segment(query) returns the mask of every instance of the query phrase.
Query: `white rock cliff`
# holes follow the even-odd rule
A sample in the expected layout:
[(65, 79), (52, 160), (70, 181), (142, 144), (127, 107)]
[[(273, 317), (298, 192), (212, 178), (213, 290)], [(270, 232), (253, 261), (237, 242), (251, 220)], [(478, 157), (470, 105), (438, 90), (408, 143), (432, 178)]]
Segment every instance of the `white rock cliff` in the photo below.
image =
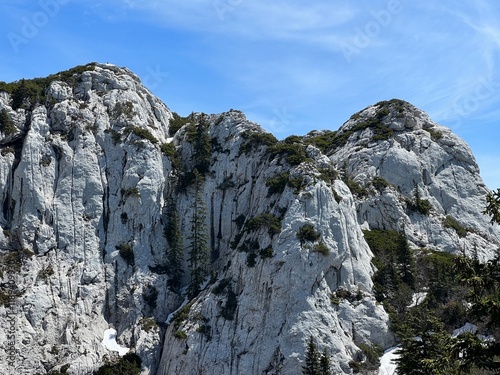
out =
[[(0, 192), (2, 200), (0, 242), (2, 265), (0, 276), (0, 373), (46, 374), (55, 370), (72, 374), (90, 374), (118, 354), (102, 344), (105, 330), (115, 329), (117, 344), (137, 354), (142, 359), (142, 374), (214, 374), (298, 374), (303, 363), (306, 343), (312, 334), (320, 350), (327, 349), (334, 374), (352, 374), (349, 362), (360, 355), (359, 344), (377, 344), (386, 349), (394, 344), (386, 312), (372, 295), (373, 255), (363, 237), (363, 229), (392, 229), (404, 232), (413, 247), (425, 247), (441, 251), (475, 253), (488, 260), (500, 244), (500, 232), (482, 213), (486, 189), (473, 156), (466, 143), (408, 103), (395, 100), (368, 107), (347, 121), (324, 148), (311, 140), (327, 133), (316, 132), (290, 142), (300, 155), (298, 162), (286, 146), (278, 150), (272, 136), (234, 110), (218, 115), (192, 114), (178, 130), (175, 115), (128, 70), (107, 64), (91, 64), (48, 78), (42, 104), (36, 104), (31, 94), (19, 105), (13, 92), (0, 94), (0, 109), (9, 115), (15, 130), (2, 125), (0, 137)], [(197, 194), (200, 199), (211, 258), (206, 280), (192, 301), (183, 294), (190, 281), (191, 230)], [(172, 287), (172, 274), (167, 257), (171, 249), (164, 232), (175, 208), (178, 215), (184, 250), (180, 288)], [(197, 124), (208, 135), (210, 151), (204, 177), (194, 182), (192, 172), (203, 154), (192, 139)], [(429, 214), (422, 214), (410, 204), (416, 193), (431, 204)], [(464, 237), (442, 224), (449, 215), (468, 230)], [(332, 303), (332, 294), (342, 289), (358, 297)], [(303, 228), (312, 229), (312, 237), (297, 236)]]

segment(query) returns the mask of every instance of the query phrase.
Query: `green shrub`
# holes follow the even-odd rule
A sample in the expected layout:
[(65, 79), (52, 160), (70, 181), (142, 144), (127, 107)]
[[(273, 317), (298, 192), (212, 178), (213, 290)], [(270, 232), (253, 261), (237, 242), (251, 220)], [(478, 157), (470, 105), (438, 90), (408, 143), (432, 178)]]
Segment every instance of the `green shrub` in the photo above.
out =
[(173, 318), (172, 324), (173, 324), (175, 330), (177, 331), (180, 327), (184, 321), (188, 320), (190, 310), (194, 302), (190, 302), (178, 310)]
[(306, 153), (306, 146), (302, 143), (297, 141), (301, 139), (296, 136), (290, 136), (283, 141), (275, 144), (270, 149), (270, 153), (271, 157), (277, 157), (283, 158), (284, 156), (286, 162), (293, 166), (298, 165), (304, 162), (309, 160)]
[(316, 241), (321, 237), (320, 233), (317, 232), (312, 224), (304, 224), (298, 231), (296, 235), (299, 240), (300, 240), (301, 244), (303, 244), (307, 241), (312, 242)]
[(159, 327), (158, 324), (154, 318), (148, 317), (149, 318), (145, 318), (141, 319), (140, 323), (141, 327), (142, 330), (148, 333), (152, 330), (156, 329)]
[(259, 254), (261, 258), (272, 258), (274, 255), (274, 251), (271, 245), (270, 245), (264, 249), (260, 250)]
[(432, 140), (436, 141), (442, 138), (443, 137), (443, 133), (441, 131), (433, 129), (434, 128), (424, 128), (430, 135)]
[(372, 184), (376, 190), (380, 191), (391, 185), (386, 181), (386, 180), (379, 176), (375, 176), (372, 181)]
[(178, 130), (192, 119), (192, 115), (185, 117), (179, 116), (176, 112), (172, 112), (173, 118), (169, 123), (169, 134), (172, 138)]
[(289, 173), (287, 172), (283, 172), (273, 177), (266, 180), (266, 185), (268, 188), (268, 196), (271, 196), (273, 194), (282, 194), (289, 181)]
[(248, 220), (246, 226), (249, 231), (256, 231), (264, 227), (267, 227), (270, 235), (280, 234), (281, 230), (281, 220), (275, 216), (267, 213), (263, 213)]
[(256, 150), (263, 145), (267, 147), (275, 145), (279, 142), (271, 133), (264, 132), (250, 131), (245, 131), (242, 135), (244, 142), (241, 144), (238, 155), (246, 154), (250, 154), (251, 152)]
[(51, 265), (50, 265), (48, 266), (42, 270), (40, 270), (38, 274), (38, 278), (43, 279), (41, 280), (46, 280), (55, 273)]
[(461, 225), (458, 221), (448, 214), (443, 221), (443, 223), (444, 227), (454, 229), (457, 234), (460, 237), (466, 237), (469, 230)]
[(153, 144), (159, 143), (158, 142), (158, 141), (152, 134), (148, 129), (143, 128), (135, 126), (128, 126), (124, 131), (125, 134), (129, 134), (132, 133), (136, 136), (142, 139), (147, 140)]
[(138, 188), (136, 187), (131, 187), (125, 190), (123, 188), (121, 192), (124, 198), (131, 197), (140, 197), (140, 192)]
[(172, 143), (165, 143), (161, 144), (160, 149), (165, 156), (168, 157), (171, 162), (173, 168), (179, 170), (181, 169), (182, 164), (181, 159), (178, 153), (174, 144)]
[(288, 186), (294, 188), (294, 194), (299, 194), (306, 185), (305, 179), (302, 177), (293, 177), (295, 178), (290, 178), (288, 182)]
[(187, 338), (187, 336), (186, 332), (185, 332), (181, 330), (178, 330), (174, 332), (174, 337), (178, 339), (182, 340)]
[(332, 131), (326, 130), (317, 135), (307, 136), (304, 140), (305, 144), (310, 144), (320, 149), (323, 154), (327, 154), (333, 147), (335, 143), (335, 141), (338, 136), (336, 131)]
[(132, 353), (128, 353), (121, 357), (115, 362), (109, 362), (100, 367), (93, 375), (140, 375), (141, 371), (141, 365), (142, 361), (136, 354)]
[(127, 243), (121, 243), (115, 247), (118, 251), (119, 249), (119, 254), (125, 261), (129, 266), (134, 266), (135, 262), (135, 259), (133, 249), (131, 245)]
[(6, 109), (2, 109), (2, 111), (0, 111), (0, 131), (4, 133), (6, 136), (14, 134), (18, 131), (8, 112)]
[(313, 247), (313, 251), (321, 254), (325, 256), (327, 256), (329, 253), (329, 249), (326, 244), (322, 241), (318, 242), (320, 243), (314, 245)]
[(128, 118), (132, 117), (134, 113), (134, 106), (132, 102), (128, 101), (124, 102), (117, 102), (114, 107), (112, 113), (113, 117), (119, 117), (123, 115)]

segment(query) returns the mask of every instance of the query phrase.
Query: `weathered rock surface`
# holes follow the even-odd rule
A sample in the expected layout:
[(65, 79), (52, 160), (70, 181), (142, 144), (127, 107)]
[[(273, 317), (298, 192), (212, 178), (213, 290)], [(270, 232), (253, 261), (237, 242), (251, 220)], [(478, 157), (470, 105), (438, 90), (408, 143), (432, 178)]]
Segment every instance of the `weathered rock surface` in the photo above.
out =
[[(471, 152), (464, 142), (406, 102), (394, 101), (369, 107), (346, 122), (337, 133), (336, 143), (321, 150), (313, 144), (300, 146), (302, 160), (291, 160), (289, 152), (275, 149), (276, 141), (237, 110), (218, 115), (195, 114), (169, 139), (174, 116), (162, 102), (153, 96), (130, 70), (96, 63), (66, 79), (52, 80), (45, 92), (45, 105), (25, 105), (13, 110), (11, 94), (0, 94), (0, 110), (6, 109), (17, 130), (12, 134), (0, 134), (0, 192), (2, 199), (0, 242), (2, 260), (0, 320), (0, 372), (16, 373), (7, 359), (15, 347), (17, 368), (33, 375), (66, 368), (68, 374), (90, 374), (108, 358), (118, 355), (102, 346), (104, 330), (116, 328), (118, 344), (140, 355), (144, 374), (292, 374), (301, 370), (307, 338), (314, 336), (319, 348), (329, 350), (334, 374), (350, 374), (349, 361), (358, 356), (360, 344), (378, 344), (385, 348), (393, 344), (386, 313), (372, 295), (372, 255), (361, 230), (379, 228), (403, 230), (414, 246), (452, 252), (477, 251), (484, 260), (500, 245), (500, 233), (482, 213), (486, 190)], [(211, 252), (210, 272), (199, 294), (189, 302), (172, 284), (167, 258), (170, 247), (164, 233), (175, 206), (184, 243), (184, 276), (179, 282), (184, 291), (190, 282), (189, 254), (194, 205), (198, 194), (204, 205), (207, 242)], [(203, 124), (210, 141), (207, 170), (199, 184), (193, 183), (191, 173), (202, 153), (193, 140), (195, 125)], [(450, 215), (468, 230), (462, 237), (442, 223)], [(430, 202), (428, 215), (413, 209), (417, 187), (419, 199)], [(259, 226), (249, 224), (264, 214), (278, 221), (278, 231), (267, 222)], [(332, 293), (342, 290), (358, 297), (332, 303)], [(314, 238), (298, 237), (301, 228), (314, 228)]]

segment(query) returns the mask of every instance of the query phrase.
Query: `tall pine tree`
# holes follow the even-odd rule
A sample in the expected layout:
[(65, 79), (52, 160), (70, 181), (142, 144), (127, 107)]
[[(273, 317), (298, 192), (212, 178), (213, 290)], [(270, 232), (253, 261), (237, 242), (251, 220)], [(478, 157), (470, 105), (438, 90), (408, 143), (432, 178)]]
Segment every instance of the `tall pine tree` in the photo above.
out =
[(189, 288), (189, 294), (190, 298), (195, 297), (200, 291), (200, 287), (209, 273), (210, 257), (210, 250), (208, 242), (208, 234), (206, 222), (206, 208), (203, 199), (202, 192), (203, 178), (199, 172), (195, 169), (194, 173), (195, 177), (195, 198), (192, 205), (192, 210), (191, 229), (189, 251), (190, 259), (189, 257), (191, 276), (191, 282)]
[(182, 234), (180, 228), (178, 212), (174, 201), (172, 200), (169, 205), (169, 217), (165, 231), (165, 236), (169, 244), (169, 247), (167, 251), (168, 271), (170, 276), (169, 283), (174, 290), (178, 290), (181, 285), (182, 277), (184, 273), (183, 267), (184, 253)]
[(305, 363), (302, 368), (303, 372), (303, 375), (320, 375), (320, 359), (318, 351), (317, 346), (314, 341), (312, 336), (310, 336), (307, 346), (305, 357)]

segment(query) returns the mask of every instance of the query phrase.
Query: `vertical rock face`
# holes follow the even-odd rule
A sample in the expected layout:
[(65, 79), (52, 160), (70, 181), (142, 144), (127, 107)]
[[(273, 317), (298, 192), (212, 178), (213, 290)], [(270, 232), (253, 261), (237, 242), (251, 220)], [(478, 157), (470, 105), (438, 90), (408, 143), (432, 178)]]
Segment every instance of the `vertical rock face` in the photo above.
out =
[[(280, 143), (237, 110), (218, 115), (193, 114), (182, 122), (148, 91), (131, 71), (111, 65), (90, 64), (34, 82), (44, 90), (26, 84), (7, 87), (0, 97), (0, 110), (8, 115), (9, 123), (0, 122), (0, 190), (2, 198), (0, 245), (2, 259), (0, 321), (0, 358), (8, 358), (7, 338), (15, 340), (17, 366), (37, 375), (65, 368), (69, 374), (87, 374), (118, 355), (102, 345), (104, 331), (112, 326), (117, 332), (117, 343), (134, 351), (142, 360), (142, 374), (287, 374), (300, 372), (307, 340), (313, 335), (320, 350), (327, 349), (334, 374), (352, 374), (349, 362), (359, 356), (361, 344), (389, 346), (393, 343), (386, 313), (373, 297), (371, 252), (364, 239), (362, 229), (393, 229), (404, 232), (414, 246), (452, 252), (475, 252), (486, 260), (500, 244), (500, 234), (481, 213), (486, 192), (470, 149), (450, 131), (431, 122), (425, 114), (403, 101), (381, 102), (353, 116), (336, 132), (316, 132), (303, 137), (290, 137)], [(204, 281), (192, 293), (194, 221), (208, 247), (207, 263), (201, 270)], [(173, 237), (170, 228), (177, 213), (182, 253), (177, 269), (172, 266)], [(467, 230), (460, 235), (444, 224), (450, 216)], [(1, 373), (13, 372), (10, 363), (0, 360)], [(9, 327), (15, 327), (15, 335), (9, 335)], [(347, 297), (332, 300), (334, 294)]]

